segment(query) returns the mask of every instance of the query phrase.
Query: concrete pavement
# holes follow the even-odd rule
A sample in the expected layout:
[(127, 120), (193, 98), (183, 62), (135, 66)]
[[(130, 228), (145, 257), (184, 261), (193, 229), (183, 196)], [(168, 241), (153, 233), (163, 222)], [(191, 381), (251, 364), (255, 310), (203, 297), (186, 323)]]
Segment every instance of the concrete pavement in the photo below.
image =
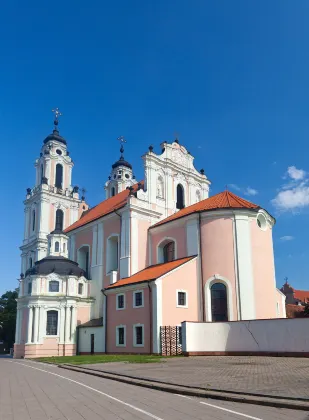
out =
[(73, 420), (97, 420), (101, 419), (112, 420), (154, 419), (159, 420), (185, 420), (189, 419), (212, 420), (243, 419), (264, 420), (302, 420), (309, 419), (309, 413), (298, 411), (203, 399), (187, 398), (172, 394), (138, 387), (70, 371), (66, 371), (54, 366), (28, 361), (0, 359), (0, 420), (43, 420), (47, 419), (58, 420), (68, 419)]

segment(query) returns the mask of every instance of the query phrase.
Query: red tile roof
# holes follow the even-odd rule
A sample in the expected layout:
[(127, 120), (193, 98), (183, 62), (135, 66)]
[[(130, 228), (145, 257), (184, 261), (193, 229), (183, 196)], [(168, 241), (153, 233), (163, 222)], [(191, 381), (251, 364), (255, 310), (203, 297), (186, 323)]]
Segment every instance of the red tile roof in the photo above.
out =
[(309, 301), (309, 291), (302, 290), (298, 290), (294, 289), (294, 297), (295, 299), (299, 299), (300, 301), (305, 302)]
[[(123, 207), (127, 204), (127, 199), (129, 195), (129, 190), (125, 190), (112, 197), (103, 201), (83, 214), (81, 218), (64, 230), (65, 234), (75, 229), (85, 225)], [(135, 193), (138, 188), (138, 183), (133, 186)], [(142, 180), (141, 184), (143, 185), (144, 183)]]
[(259, 206), (248, 201), (244, 199), (229, 191), (224, 191), (211, 197), (178, 211), (178, 212), (164, 219), (152, 226), (153, 227), (161, 225), (170, 221), (175, 220), (190, 214), (219, 209), (259, 209)]
[(110, 289), (132, 284), (146, 282), (154, 280), (160, 277), (174, 269), (182, 265), (196, 257), (197, 256), (191, 256), (164, 263), (150, 266), (144, 269), (129, 277), (124, 278), (109, 286), (105, 289)]

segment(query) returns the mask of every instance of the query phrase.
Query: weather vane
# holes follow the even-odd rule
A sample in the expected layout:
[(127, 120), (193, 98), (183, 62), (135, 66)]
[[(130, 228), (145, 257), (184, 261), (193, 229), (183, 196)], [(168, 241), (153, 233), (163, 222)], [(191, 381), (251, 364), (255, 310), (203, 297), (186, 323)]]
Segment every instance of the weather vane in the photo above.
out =
[(52, 110), (52, 111), (54, 114), (54, 121), (55, 129), (57, 129), (58, 124), (58, 120), (61, 115), (62, 117), (62, 114), (59, 109), (58, 107)]
[(122, 155), (124, 151), (124, 149), (123, 144), (126, 143), (126, 138), (125, 140), (124, 136), (120, 136), (116, 139), (121, 143), (120, 153), (121, 151), (121, 158), (122, 156)]

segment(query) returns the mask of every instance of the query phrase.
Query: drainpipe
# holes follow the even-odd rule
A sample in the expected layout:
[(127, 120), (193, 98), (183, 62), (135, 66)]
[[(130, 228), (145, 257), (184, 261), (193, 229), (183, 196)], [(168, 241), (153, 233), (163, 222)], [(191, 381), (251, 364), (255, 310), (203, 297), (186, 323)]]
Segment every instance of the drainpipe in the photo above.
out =
[(201, 214), (199, 211), (199, 238), (200, 264), (200, 269), (202, 288), (202, 319), (204, 323), (205, 321), (205, 309), (206, 311), (205, 304), (205, 295), (203, 277), (203, 254), (201, 234)]
[(105, 306), (103, 316), (103, 325), (105, 329), (104, 333), (105, 337), (105, 353), (107, 353), (106, 348), (107, 350), (107, 296), (105, 292), (105, 288), (101, 289), (102, 294), (105, 296)]
[(153, 305), (152, 298), (152, 290), (149, 282), (148, 281), (149, 295), (149, 303), (150, 321), (150, 335), (149, 340), (150, 350), (150, 354), (154, 353), (153, 352), (152, 345), (152, 331), (153, 327), (152, 312), (152, 303)]

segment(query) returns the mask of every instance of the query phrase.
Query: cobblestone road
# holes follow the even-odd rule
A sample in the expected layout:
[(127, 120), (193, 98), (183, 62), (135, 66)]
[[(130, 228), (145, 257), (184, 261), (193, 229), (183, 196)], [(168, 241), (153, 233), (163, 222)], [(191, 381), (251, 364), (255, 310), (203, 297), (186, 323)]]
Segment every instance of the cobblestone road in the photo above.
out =
[(28, 361), (18, 361), (7, 359), (0, 359), (0, 420), (43, 420), (47, 419), (58, 420), (97, 420), (101, 419), (112, 420), (154, 419), (159, 420), (185, 420), (189, 419), (210, 420), (243, 419), (268, 420), (309, 420), (309, 413), (305, 412), (256, 406), (211, 400), (202, 400), (184, 397), (125, 384), (70, 371), (65, 371), (54, 366), (46, 365)]

